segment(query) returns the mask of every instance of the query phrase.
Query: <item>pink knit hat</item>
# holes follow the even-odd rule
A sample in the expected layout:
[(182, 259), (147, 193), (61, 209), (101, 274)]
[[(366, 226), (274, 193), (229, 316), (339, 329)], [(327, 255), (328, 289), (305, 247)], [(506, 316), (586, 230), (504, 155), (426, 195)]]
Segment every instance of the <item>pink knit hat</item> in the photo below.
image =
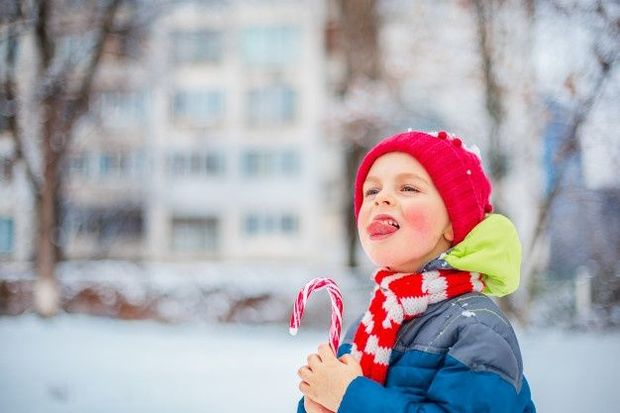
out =
[(421, 163), (428, 173), (444, 202), (454, 231), (453, 245), (457, 244), (480, 222), (484, 219), (485, 213), (491, 213), (493, 208), (490, 202), (491, 184), (483, 169), (479, 155), (464, 146), (460, 138), (450, 135), (443, 131), (434, 136), (426, 132), (416, 131), (411, 131), (383, 139), (366, 154), (358, 169), (355, 182), (354, 203), (355, 217), (357, 221), (363, 198), (363, 185), (367, 175), (373, 163), (382, 155), (393, 152), (403, 152), (412, 156)]

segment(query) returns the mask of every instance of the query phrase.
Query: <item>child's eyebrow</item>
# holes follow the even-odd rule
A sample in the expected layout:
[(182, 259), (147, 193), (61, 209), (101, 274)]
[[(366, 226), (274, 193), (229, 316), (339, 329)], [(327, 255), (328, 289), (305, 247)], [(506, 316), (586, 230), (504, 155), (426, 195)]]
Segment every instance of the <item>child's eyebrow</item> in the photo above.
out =
[[(412, 173), (402, 173), (397, 175), (397, 181), (398, 179), (407, 178), (417, 180), (422, 182), (428, 185), (428, 181), (424, 178), (416, 174)], [(367, 182), (369, 181), (380, 182), (379, 178), (375, 176), (367, 176), (366, 181)]]
[(418, 180), (423, 182), (424, 183), (428, 184), (427, 180), (421, 176), (413, 173), (402, 173), (397, 176), (397, 178), (408, 178)]

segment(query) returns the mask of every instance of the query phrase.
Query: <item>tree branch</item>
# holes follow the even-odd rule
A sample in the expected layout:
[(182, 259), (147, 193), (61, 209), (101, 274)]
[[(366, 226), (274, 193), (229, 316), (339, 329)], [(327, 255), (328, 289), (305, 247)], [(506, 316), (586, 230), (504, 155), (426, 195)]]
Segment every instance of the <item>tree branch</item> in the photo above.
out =
[[(482, 0), (475, 0), (474, 4), (476, 12), (477, 28), (485, 91), (485, 104), (487, 112), (491, 119), (488, 150), (490, 171), (493, 180), (498, 183), (498, 190), (501, 186), (501, 182), (507, 173), (507, 158), (501, 149), (500, 135), (505, 116), (505, 112), (501, 87), (498, 80), (496, 58), (494, 58), (494, 42), (492, 38), (494, 22), (493, 2), (486, 2)], [(501, 191), (497, 190), (495, 204), (501, 204)], [(498, 205), (498, 210), (502, 211), (502, 206)]]
[[(94, 77), (102, 57), (105, 44), (108, 37), (114, 30), (114, 22), (118, 9), (124, 0), (112, 0), (105, 10), (100, 31), (99, 31), (90, 61), (86, 69), (76, 98), (69, 102), (65, 126), (65, 131), (70, 131), (77, 120), (87, 111), (92, 92)], [(66, 136), (60, 151), (62, 154), (71, 142), (71, 136)]]
[(48, 69), (53, 59), (55, 46), (49, 32), (49, 22), (51, 15), (51, 2), (46, 0), (37, 0), (37, 19), (35, 29), (36, 36), (35, 36), (41, 59), (41, 66), (44, 72)]
[(543, 200), (540, 207), (540, 212), (534, 228), (535, 230), (529, 248), (527, 256), (532, 256), (540, 238), (545, 231), (550, 209), (554, 201), (561, 192), (562, 179), (568, 165), (566, 161), (569, 156), (579, 151), (579, 130), (586, 121), (588, 116), (597, 100), (602, 94), (605, 85), (609, 78), (618, 59), (617, 53), (613, 58), (600, 64), (601, 70), (601, 74), (597, 80), (589, 96), (580, 103), (565, 133), (561, 139), (563, 143), (554, 159), (554, 163), (559, 164), (556, 176), (548, 194)]
[(6, 62), (5, 77), (3, 84), (4, 97), (6, 106), (6, 112), (4, 115), (7, 120), (10, 132), (14, 142), (14, 153), (11, 162), (13, 164), (18, 161), (22, 161), (24, 163), (27, 176), (35, 194), (39, 194), (41, 184), (35, 173), (32, 164), (26, 156), (24, 148), (24, 138), (19, 123), (19, 117), (16, 84), (15, 71), (17, 56), (17, 52), (19, 44), (18, 40), (20, 28), (17, 22), (22, 18), (21, 9), (17, 6), (14, 24), (9, 25), (6, 43), (7, 44), (5, 62)]

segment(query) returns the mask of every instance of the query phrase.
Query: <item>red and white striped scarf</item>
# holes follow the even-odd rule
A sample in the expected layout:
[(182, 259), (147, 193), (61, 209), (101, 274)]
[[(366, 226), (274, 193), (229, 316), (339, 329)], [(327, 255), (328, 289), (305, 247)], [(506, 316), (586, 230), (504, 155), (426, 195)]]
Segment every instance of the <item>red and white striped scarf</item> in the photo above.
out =
[(351, 354), (360, 362), (365, 376), (382, 384), (385, 382), (391, 353), (396, 341), (398, 331), (402, 323), (423, 314), (429, 305), (473, 291), (481, 292), (484, 287), (480, 274), (450, 269), (444, 269), (415, 273), (398, 273), (384, 269), (379, 269), (374, 277), (376, 285), (373, 298), (355, 334)]

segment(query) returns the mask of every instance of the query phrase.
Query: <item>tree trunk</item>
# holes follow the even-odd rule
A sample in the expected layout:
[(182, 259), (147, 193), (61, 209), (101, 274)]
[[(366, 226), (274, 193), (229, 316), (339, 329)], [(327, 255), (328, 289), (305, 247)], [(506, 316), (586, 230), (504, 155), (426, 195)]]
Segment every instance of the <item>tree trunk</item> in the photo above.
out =
[(495, 47), (500, 47), (499, 43), (494, 42), (493, 36), (495, 15), (493, 2), (485, 2), (481, 0), (474, 1), (476, 14), (478, 37), (482, 68), (485, 97), (485, 106), (490, 119), (490, 123), (488, 139), (489, 140), (487, 153), (491, 177), (494, 183), (494, 199), (495, 209), (500, 213), (503, 209), (502, 188), (504, 179), (508, 171), (507, 157), (502, 148), (501, 135), (505, 116), (504, 99), (498, 79), (498, 63), (495, 54)]
[[(350, 192), (350, 201), (345, 203), (346, 206), (345, 217), (347, 225), (347, 263), (350, 267), (354, 267), (358, 264), (356, 255), (358, 235), (357, 230), (357, 225), (354, 214), (354, 210), (352, 204), (352, 189)], [(366, 149), (361, 145), (354, 141), (352, 141), (345, 154), (346, 160), (346, 188), (354, 188), (356, 170)]]
[(346, 79), (347, 87), (359, 77), (375, 80), (381, 76), (381, 67), (379, 41), (379, 33), (380, 25), (376, 0), (339, 0), (340, 18), (343, 35), (345, 60), (347, 70)]
[(43, 181), (41, 187), (41, 192), (37, 203), (38, 229), (36, 265), (39, 277), (35, 287), (34, 298), (36, 311), (43, 317), (51, 317), (58, 312), (60, 301), (59, 287), (55, 275), (55, 268), (57, 261), (57, 251), (55, 246), (56, 216), (56, 202), (58, 183), (58, 166), (59, 158), (54, 143), (57, 114), (50, 99), (46, 99), (43, 109), (44, 119), (42, 142), (43, 148)]
[[(362, 80), (367, 81), (379, 79), (382, 75), (380, 55), (379, 35), (380, 25), (376, 0), (337, 0), (336, 4), (339, 11), (338, 19), (342, 38), (342, 51), (346, 67), (346, 73), (342, 82), (342, 97), (344, 100), (356, 81)], [(356, 170), (366, 149), (363, 145), (367, 145), (375, 139), (376, 128), (371, 125), (364, 127), (360, 138), (360, 128), (357, 122), (345, 126), (344, 138), (347, 143), (347, 147), (345, 155), (346, 181), (349, 196), (345, 206), (347, 261), (348, 266), (354, 267), (358, 265), (356, 256), (358, 233), (352, 203), (352, 194)]]
[[(61, 198), (61, 161), (70, 144), (70, 138), (76, 121), (87, 111), (95, 73), (101, 61), (106, 40), (114, 28), (115, 16), (123, 0), (113, 0), (102, 9), (99, 31), (96, 43), (77, 89), (77, 95), (71, 92), (70, 77), (66, 77), (64, 73), (55, 79), (46, 79), (56, 51), (56, 43), (59, 39), (54, 37), (49, 28), (53, 26), (52, 17), (52, 1), (39, 1), (37, 5), (37, 17), (35, 31), (36, 45), (40, 60), (39, 77), (42, 83), (47, 85), (41, 107), (42, 131), (41, 141), (42, 181), (39, 192), (36, 196), (37, 221), (38, 227), (36, 266), (39, 278), (35, 286), (34, 297), (35, 309), (41, 316), (50, 317), (57, 313), (60, 306), (59, 286), (55, 276), (55, 269), (61, 253), (59, 245), (59, 233)], [(90, 5), (95, 6), (98, 2), (94, 2)]]

